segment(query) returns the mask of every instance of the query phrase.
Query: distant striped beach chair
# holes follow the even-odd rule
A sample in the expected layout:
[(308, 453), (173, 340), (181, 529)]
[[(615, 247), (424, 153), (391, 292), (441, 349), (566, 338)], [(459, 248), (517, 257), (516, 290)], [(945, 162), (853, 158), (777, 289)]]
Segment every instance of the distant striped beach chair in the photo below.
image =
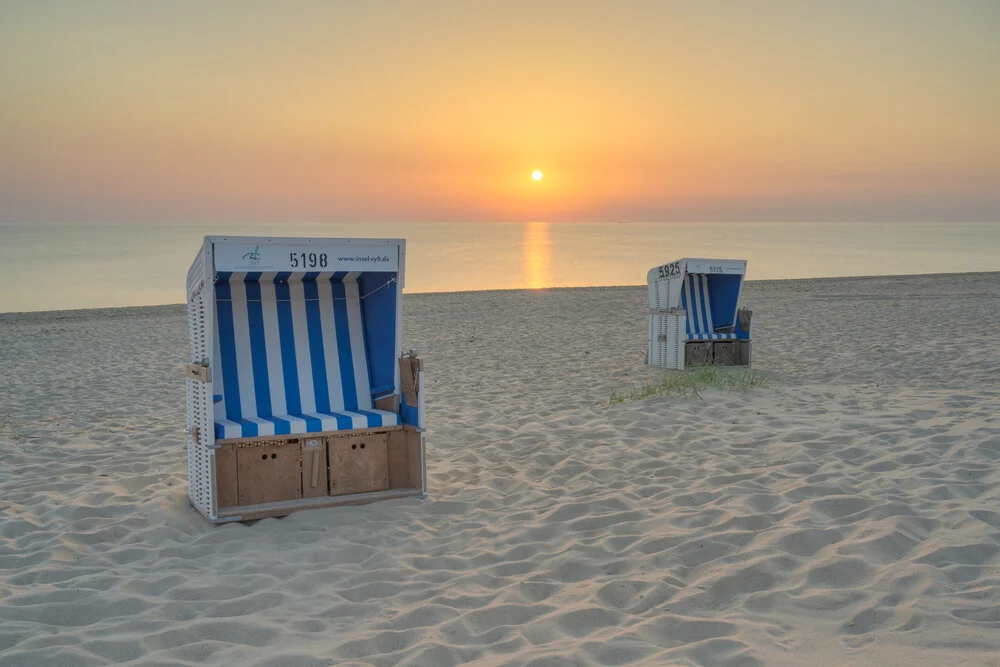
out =
[(649, 340), (646, 363), (664, 368), (682, 370), (688, 366), (709, 364), (732, 365), (749, 365), (751, 345), (750, 327), (751, 313), (747, 310), (737, 311), (747, 262), (743, 260), (694, 259), (685, 258), (650, 269), (647, 275), (649, 298)]
[(192, 361), (188, 366), (188, 439), (190, 498), (195, 507), (213, 521), (232, 521), (282, 515), (300, 509), (425, 494), (424, 421), (421, 360), (412, 353), (401, 356), (401, 310), (405, 241), (381, 239), (308, 239), (207, 237), (188, 275), (188, 302)]

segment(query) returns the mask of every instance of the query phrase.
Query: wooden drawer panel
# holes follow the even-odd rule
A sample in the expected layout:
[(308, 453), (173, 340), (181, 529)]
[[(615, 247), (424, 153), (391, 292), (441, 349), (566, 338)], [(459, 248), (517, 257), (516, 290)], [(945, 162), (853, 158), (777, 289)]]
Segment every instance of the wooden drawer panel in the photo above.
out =
[(384, 490), (388, 489), (387, 433), (373, 433), (348, 437), (331, 437), (328, 442), (329, 456), (329, 495), (334, 496)]
[(737, 362), (737, 352), (736, 347), (737, 343), (734, 341), (720, 341), (714, 343), (713, 355), (715, 365), (735, 365)]
[(748, 366), (751, 364), (751, 341), (747, 340), (742, 340), (737, 342), (737, 356), (739, 365)]
[(700, 366), (709, 365), (714, 362), (713, 347), (713, 342), (688, 342), (685, 346), (685, 368), (690, 368)]
[(274, 445), (265, 445), (237, 448), (238, 486), (239, 504), (243, 506), (302, 498), (301, 451), (299, 442)]

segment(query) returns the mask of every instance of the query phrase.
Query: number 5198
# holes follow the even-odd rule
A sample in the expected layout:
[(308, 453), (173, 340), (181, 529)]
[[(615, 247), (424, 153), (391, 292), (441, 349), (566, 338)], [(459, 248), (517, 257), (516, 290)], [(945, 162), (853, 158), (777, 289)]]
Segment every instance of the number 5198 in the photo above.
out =
[(290, 255), (290, 264), (292, 268), (326, 268), (328, 265), (328, 258), (326, 253), (298, 253), (292, 252)]

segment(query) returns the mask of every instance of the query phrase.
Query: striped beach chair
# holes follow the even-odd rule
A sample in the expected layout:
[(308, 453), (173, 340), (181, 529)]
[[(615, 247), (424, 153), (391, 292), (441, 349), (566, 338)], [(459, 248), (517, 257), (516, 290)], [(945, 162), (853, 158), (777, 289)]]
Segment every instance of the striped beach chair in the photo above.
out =
[(735, 340), (737, 333), (724, 331), (733, 327), (732, 318), (726, 318), (730, 323), (723, 327), (723, 331), (719, 331), (715, 328), (712, 306), (711, 291), (709, 287), (709, 275), (692, 273), (686, 275), (682, 283), (680, 307), (686, 311), (686, 340), (694, 341)]
[(222, 521), (277, 516), (299, 509), (425, 494), (422, 363), (413, 353), (401, 355), (401, 313), (405, 241), (388, 239), (306, 239), (207, 237), (188, 275), (188, 303), (192, 358), (188, 366), (188, 454), (191, 503), (211, 520)]
[(751, 343), (749, 311), (738, 315), (738, 307), (746, 266), (746, 260), (728, 260), (683, 258), (651, 269), (647, 275), (650, 305), (649, 336), (647, 363), (667, 369), (681, 370), (693, 364), (749, 365)]
[(373, 393), (391, 393), (393, 386), (372, 387), (357, 272), (291, 274), (287, 272), (219, 272), (216, 281), (216, 348), (220, 351), (220, 371), (213, 380), (215, 395), (215, 434), (218, 439), (340, 431), (399, 425), (399, 413), (373, 408)]

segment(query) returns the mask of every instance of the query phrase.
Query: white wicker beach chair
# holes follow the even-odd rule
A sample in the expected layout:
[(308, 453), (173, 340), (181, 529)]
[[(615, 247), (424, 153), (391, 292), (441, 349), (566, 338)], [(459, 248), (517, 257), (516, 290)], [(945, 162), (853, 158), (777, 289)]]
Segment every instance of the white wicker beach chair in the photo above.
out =
[(192, 357), (188, 369), (188, 445), (190, 498), (195, 507), (212, 521), (244, 520), (285, 514), (300, 509), (425, 495), (424, 424), (421, 360), (412, 353), (401, 356), (401, 314), (405, 251), (404, 240), (208, 237), (188, 274), (188, 306)]
[(650, 269), (647, 275), (649, 298), (649, 338), (647, 363), (663, 368), (681, 370), (687, 366), (711, 364), (732, 365), (750, 365), (750, 311), (737, 312), (747, 261), (741, 260), (697, 259), (685, 258)]

